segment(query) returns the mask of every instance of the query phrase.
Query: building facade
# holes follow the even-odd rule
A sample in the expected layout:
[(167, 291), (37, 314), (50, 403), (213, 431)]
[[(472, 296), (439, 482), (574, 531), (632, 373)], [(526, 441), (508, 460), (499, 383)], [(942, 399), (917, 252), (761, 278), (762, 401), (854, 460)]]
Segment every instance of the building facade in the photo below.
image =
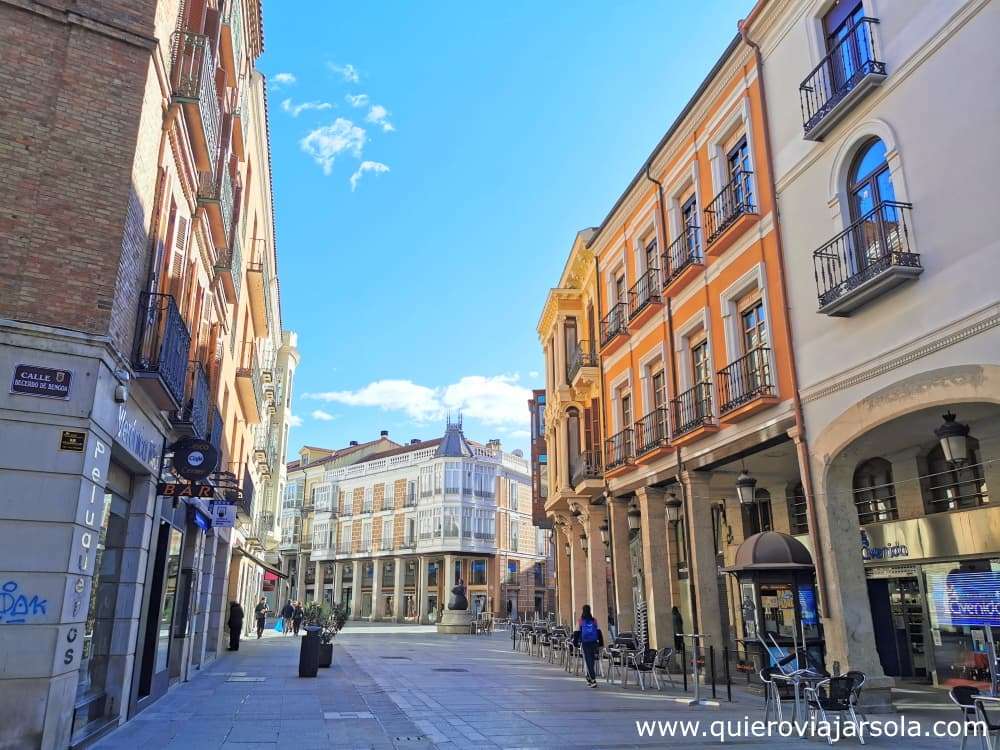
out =
[(528, 462), (521, 455), (502, 451), (498, 440), (483, 445), (465, 439), (460, 421), (450, 422), (443, 438), (397, 445), (385, 435), (362, 452), (357, 445), (340, 451), (305, 450), (303, 461), (289, 465), (283, 517), (282, 557), (284, 570), (293, 570), (293, 599), (344, 603), (354, 619), (433, 623), (446, 605), (456, 579), (466, 581), (471, 609), (513, 616), (545, 614), (552, 601), (553, 580), (550, 533), (532, 524), (532, 497)]
[(547, 467), (548, 455), (545, 437), (545, 421), (546, 395), (544, 389), (534, 389), (528, 404), (530, 419), (530, 463), (532, 483), (532, 517), (534, 525), (549, 528), (551, 524), (545, 512), (545, 505), (548, 495), (548, 472)]
[[(1000, 598), (1000, 524), (994, 496), (1000, 484), (1000, 436), (996, 427), (1000, 394), (1000, 295), (988, 272), (1000, 257), (1000, 225), (989, 190), (997, 160), (984, 157), (980, 147), (1000, 126), (997, 97), (980, 95), (1000, 73), (992, 41), (1000, 22), (1000, 8), (990, 2), (799, 2), (762, 2), (743, 25), (749, 41), (759, 46), (767, 103), (805, 435), (809, 443), (817, 527), (812, 552), (819, 572), (827, 662), (863, 670), (884, 685), (894, 678), (948, 684), (989, 681), (977, 632), (998, 622), (992, 602)], [(949, 411), (967, 431), (960, 452), (949, 456), (939, 432)], [(955, 65), (967, 70), (960, 87), (954, 84)]]
[[(0, 489), (7, 500), (0, 511), (0, 650), (5, 656), (0, 682), (0, 745), (61, 748), (84, 745), (140, 712), (219, 653), (232, 586), (258, 586), (251, 573), (231, 575), (240, 550), (255, 551), (245, 531), (254, 527), (265, 477), (254, 461), (254, 431), (271, 409), (266, 386), (281, 339), (270, 187), (265, 84), (253, 65), (262, 50), (261, 8), (257, 0), (147, 0), (93, 4), (0, 1), (0, 47), (19, 52), (0, 61), (0, 81), (14, 103), (0, 123), (0, 161), (5, 178), (0, 197), (7, 210), (0, 243), (0, 371), (9, 382), (0, 391)], [(173, 458), (179, 440), (206, 439), (222, 458), (207, 483), (213, 498), (161, 498), (156, 484), (178, 480)], [(241, 529), (212, 528), (209, 501), (238, 497)], [(276, 450), (272, 466), (285, 462)]]

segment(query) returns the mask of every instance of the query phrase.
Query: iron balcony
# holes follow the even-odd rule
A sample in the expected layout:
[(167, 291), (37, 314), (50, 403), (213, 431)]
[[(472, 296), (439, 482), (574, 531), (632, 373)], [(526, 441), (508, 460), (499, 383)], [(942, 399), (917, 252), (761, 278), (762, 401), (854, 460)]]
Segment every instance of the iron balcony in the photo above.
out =
[(570, 355), (566, 369), (566, 382), (573, 386), (577, 376), (583, 368), (592, 367), (596, 368), (598, 365), (597, 354), (593, 352), (589, 341), (576, 341)]
[(758, 347), (751, 350), (718, 372), (718, 378), (720, 413), (725, 414), (759, 398), (773, 397), (777, 395), (772, 376), (770, 363), (771, 351), (769, 347)]
[(186, 397), (181, 409), (177, 411), (172, 421), (174, 428), (185, 434), (200, 438), (207, 438), (209, 427), (209, 382), (203, 366), (200, 361), (191, 361), (188, 366), (185, 391)]
[(689, 225), (684, 228), (682, 234), (672, 242), (662, 256), (663, 280), (663, 287), (667, 286), (689, 267), (703, 264), (699, 234), (700, 230), (699, 226)]
[(712, 386), (710, 381), (702, 381), (680, 394), (671, 401), (673, 426), (675, 437), (691, 432), (701, 427), (713, 426), (715, 421), (712, 409)]
[(634, 459), (633, 448), (633, 430), (631, 427), (623, 430), (607, 439), (605, 444), (606, 448), (605, 452), (606, 456), (606, 470), (609, 471), (631, 463)]
[(133, 362), (133, 368), (140, 384), (146, 385), (157, 407), (170, 411), (180, 409), (184, 401), (190, 343), (190, 334), (172, 296), (158, 293), (141, 293), (140, 298)]
[(601, 342), (603, 347), (614, 339), (618, 335), (627, 331), (626, 327), (628, 315), (627, 304), (624, 302), (620, 302), (611, 306), (608, 313), (601, 321)]
[(736, 170), (731, 179), (713, 199), (705, 209), (706, 223), (708, 231), (707, 241), (710, 246), (715, 241), (742, 216), (756, 213), (757, 209), (754, 202), (753, 185), (753, 172), (745, 170)]
[(599, 480), (603, 478), (602, 463), (602, 458), (600, 450), (587, 450), (582, 452), (571, 461), (571, 483), (575, 487), (588, 480)]
[(180, 30), (172, 35), (172, 61), (170, 75), (173, 99), (183, 105), (199, 167), (203, 169), (209, 169), (219, 150), (221, 114), (215, 84), (215, 73), (217, 66), (215, 52), (209, 39), (206, 35)]
[(668, 410), (663, 407), (658, 407), (635, 423), (635, 455), (640, 456), (657, 448), (665, 447), (669, 443)]
[(629, 292), (629, 320), (635, 319), (649, 304), (661, 303), (659, 270), (654, 267), (646, 270), (632, 287)]

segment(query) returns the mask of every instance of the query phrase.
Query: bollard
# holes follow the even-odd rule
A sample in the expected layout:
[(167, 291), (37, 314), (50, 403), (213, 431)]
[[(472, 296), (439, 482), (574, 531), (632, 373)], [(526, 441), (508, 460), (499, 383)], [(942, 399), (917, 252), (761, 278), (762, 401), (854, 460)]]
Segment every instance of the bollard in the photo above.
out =
[(726, 682), (727, 694), (727, 701), (732, 703), (732, 689), (729, 659), (728, 645), (724, 649), (724, 670)]
[(681, 655), (681, 663), (683, 679), (683, 688), (686, 693), (688, 691), (687, 670), (687, 664), (686, 649), (682, 642)]
[(715, 654), (714, 645), (709, 645), (709, 663), (711, 678), (712, 698), (714, 699), (717, 697), (716, 692)]
[(319, 650), (320, 642), (319, 635), (321, 628), (317, 626), (308, 625), (304, 627), (305, 634), (301, 639), (299, 666), (299, 677), (316, 677), (318, 672), (319, 654)]

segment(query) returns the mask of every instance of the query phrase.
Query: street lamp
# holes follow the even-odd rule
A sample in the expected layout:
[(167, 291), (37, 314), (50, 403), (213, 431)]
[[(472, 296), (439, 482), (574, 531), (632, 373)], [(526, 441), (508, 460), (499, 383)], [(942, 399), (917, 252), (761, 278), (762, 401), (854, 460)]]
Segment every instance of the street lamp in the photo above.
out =
[(633, 504), (627, 513), (628, 528), (633, 531), (640, 529), (641, 521), (641, 513)]
[(943, 415), (944, 423), (934, 431), (938, 439), (945, 458), (949, 462), (954, 465), (962, 464), (966, 461), (968, 456), (967, 437), (970, 429), (968, 425), (956, 421), (956, 415), (950, 411)]
[(745, 467), (738, 476), (736, 480), (736, 489), (740, 503), (743, 505), (751, 505), (755, 503), (755, 489), (758, 481), (748, 473)]
[(588, 551), (588, 539), (586, 534), (580, 534), (580, 544), (582, 551), (586, 554)]
[(609, 541), (609, 527), (607, 521), (604, 521), (599, 528), (599, 532), (601, 537), (602, 543), (606, 546)]
[(666, 514), (667, 520), (672, 523), (676, 523), (680, 521), (680, 511), (683, 503), (672, 491), (665, 502)]
[(570, 542), (566, 542), (564, 546), (565, 556), (569, 557), (571, 553), (571, 547), (569, 543)]

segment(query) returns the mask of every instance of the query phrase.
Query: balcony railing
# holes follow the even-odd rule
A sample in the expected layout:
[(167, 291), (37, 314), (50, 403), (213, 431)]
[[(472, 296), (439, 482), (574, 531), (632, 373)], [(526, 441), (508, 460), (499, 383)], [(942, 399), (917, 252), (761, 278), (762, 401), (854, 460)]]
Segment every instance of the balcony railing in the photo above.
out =
[(600, 479), (603, 477), (601, 452), (598, 450), (588, 450), (582, 452), (571, 460), (570, 465), (571, 472), (570, 473), (571, 483), (575, 486), (586, 480)]
[(683, 228), (683, 233), (672, 242), (662, 256), (663, 274), (663, 286), (665, 287), (682, 273), (687, 267), (703, 264), (699, 233), (701, 229), (697, 226), (690, 225)]
[(242, 56), (243, 34), (242, 0), (230, 0), (222, 19), (222, 23), (230, 28), (230, 33), (232, 42), (234, 63), (238, 69)]
[(179, 408), (183, 402), (190, 344), (190, 334), (172, 296), (163, 294), (143, 293), (140, 297), (138, 324), (133, 361), (133, 367), (137, 373), (158, 377), (166, 391), (175, 403), (174, 408)]
[(243, 392), (240, 381), (249, 382), (252, 388), (253, 401), (256, 405), (256, 414), (251, 407), (250, 399), (244, 397), (240, 398), (245, 401), (243, 410), (253, 417), (253, 423), (259, 422), (263, 413), (264, 395), (262, 378), (256, 348), (252, 343), (248, 342), (245, 346), (246, 352), (244, 356), (244, 360), (236, 370), (237, 386)]
[(885, 77), (887, 65), (878, 59), (873, 32), (874, 25), (880, 23), (876, 18), (864, 17), (859, 20), (808, 75), (799, 88), (803, 127), (807, 137), (814, 134), (820, 124), (869, 76)]
[(720, 413), (724, 414), (759, 398), (776, 396), (776, 392), (771, 373), (771, 350), (767, 347), (756, 347), (718, 372), (718, 378)]
[(654, 267), (646, 270), (632, 287), (629, 292), (629, 316), (630, 320), (639, 315), (648, 305), (661, 302), (660, 291), (660, 281), (659, 270)]
[(731, 179), (705, 209), (706, 223), (708, 231), (707, 243), (711, 244), (743, 215), (753, 214), (757, 212), (753, 189), (753, 172), (744, 170), (737, 170), (733, 175)]
[(234, 302), (238, 302), (242, 287), (242, 242), (239, 234), (234, 228), (230, 231), (229, 240), (229, 250), (221, 251), (215, 266), (217, 272), (224, 275), (224, 283), (228, 282), (231, 288)]
[(572, 384), (574, 379), (581, 369), (588, 367), (598, 367), (597, 354), (593, 352), (589, 341), (577, 341), (574, 346), (570, 354), (566, 369), (566, 379), (568, 383)]
[(197, 102), (205, 138), (205, 146), (208, 154), (214, 156), (219, 149), (220, 125), (220, 112), (215, 90), (215, 79), (216, 61), (214, 51), (207, 36), (190, 32), (175, 32), (172, 38), (173, 56), (171, 74), (173, 96), (180, 101)]
[(217, 407), (213, 406), (210, 411), (209, 424), (209, 441), (216, 450), (220, 458), (222, 454), (222, 448), (224, 424), (221, 414)]
[(845, 297), (876, 291), (879, 280), (894, 276), (905, 278), (919, 274), (922, 269), (919, 254), (911, 252), (907, 216), (912, 207), (909, 203), (883, 201), (814, 253), (814, 268), (820, 311), (842, 306)]
[(609, 471), (627, 464), (631, 463), (634, 458), (633, 445), (633, 428), (627, 428), (612, 436), (606, 440), (606, 469)]
[(200, 361), (193, 361), (189, 363), (185, 391), (187, 397), (182, 407), (177, 414), (176, 425), (181, 428), (188, 428), (195, 437), (204, 438), (208, 435), (209, 405), (209, 382), (203, 366)]
[(663, 407), (658, 407), (635, 423), (635, 446), (637, 456), (667, 445), (669, 440), (668, 411)]
[(715, 420), (712, 410), (712, 386), (710, 381), (704, 381), (698, 383), (671, 401), (674, 433), (675, 438), (699, 428), (713, 425)]
[(233, 231), (233, 181), (229, 170), (221, 161), (214, 171), (203, 171), (199, 172), (198, 197), (199, 203), (218, 204), (219, 216), (225, 235), (226, 245), (230, 242)]
[(602, 346), (606, 345), (619, 334), (625, 332), (628, 316), (627, 306), (625, 302), (620, 302), (611, 306), (608, 313), (601, 321), (601, 340)]

